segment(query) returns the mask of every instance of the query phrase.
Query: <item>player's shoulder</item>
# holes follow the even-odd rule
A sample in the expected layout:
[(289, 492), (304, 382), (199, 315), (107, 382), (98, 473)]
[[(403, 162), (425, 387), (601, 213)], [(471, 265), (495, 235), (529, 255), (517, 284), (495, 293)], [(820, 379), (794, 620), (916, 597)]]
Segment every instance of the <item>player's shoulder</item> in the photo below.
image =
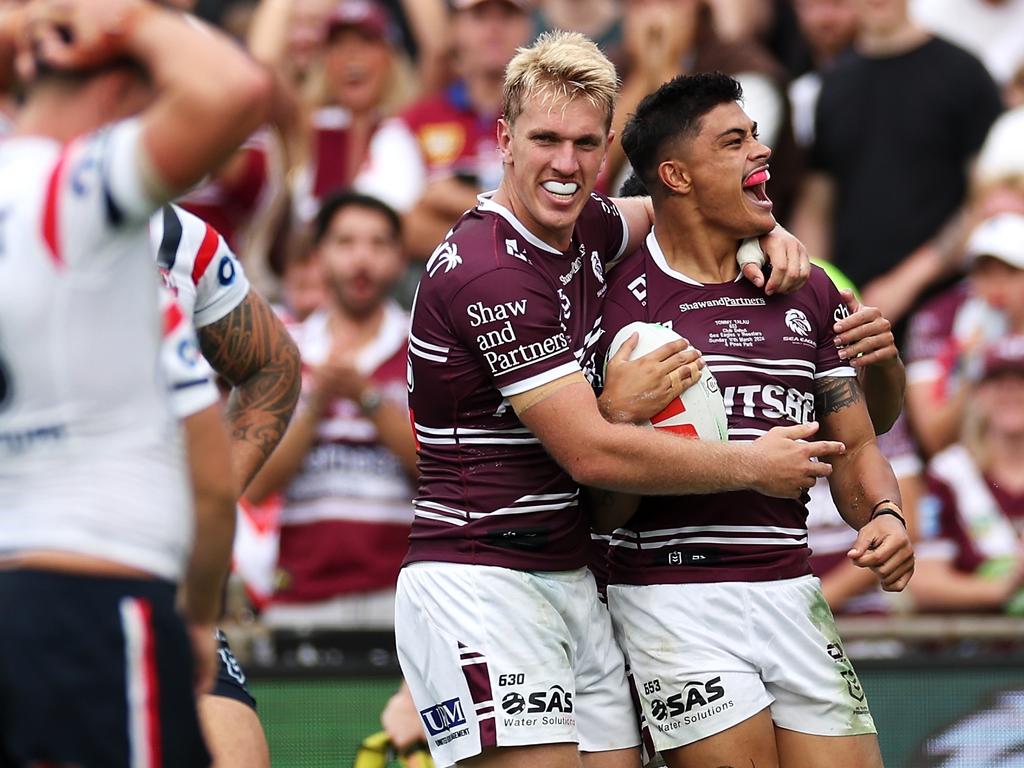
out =
[(503, 280), (515, 281), (536, 279), (538, 273), (531, 266), (527, 239), (501, 216), (492, 211), (478, 206), (464, 214), (427, 260), (422, 285), (441, 289), (450, 294), (459, 290), (466, 285), (486, 276), (491, 280), (498, 279), (492, 277), (499, 269)]
[(646, 301), (646, 292), (636, 290), (637, 281), (646, 284), (646, 261), (644, 248), (639, 248), (621, 259), (611, 271), (608, 277), (608, 291), (606, 300), (618, 303), (633, 303)]

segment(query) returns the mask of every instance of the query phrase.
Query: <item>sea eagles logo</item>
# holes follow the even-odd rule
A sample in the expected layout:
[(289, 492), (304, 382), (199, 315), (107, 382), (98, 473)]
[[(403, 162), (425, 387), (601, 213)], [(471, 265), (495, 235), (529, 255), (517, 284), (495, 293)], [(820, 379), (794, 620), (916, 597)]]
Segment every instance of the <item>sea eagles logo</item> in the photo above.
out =
[(605, 281), (603, 272), (603, 268), (599, 254), (597, 250), (591, 251), (591, 262), (593, 271), (599, 283), (604, 284)]
[(785, 322), (788, 328), (795, 333), (804, 337), (809, 336), (812, 330), (811, 325), (806, 315), (801, 310), (793, 308), (786, 311), (785, 318)]
[(444, 241), (435, 250), (426, 264), (426, 271), (431, 278), (443, 267), (446, 274), (462, 263), (462, 259), (458, 254), (458, 249), (456, 244)]

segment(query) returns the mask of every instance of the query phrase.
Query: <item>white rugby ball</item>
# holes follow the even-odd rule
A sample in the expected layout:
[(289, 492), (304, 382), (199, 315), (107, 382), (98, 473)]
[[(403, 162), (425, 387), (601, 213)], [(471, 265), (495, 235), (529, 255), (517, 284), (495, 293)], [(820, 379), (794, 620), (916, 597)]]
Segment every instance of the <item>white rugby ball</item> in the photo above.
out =
[[(698, 382), (687, 389), (647, 423), (653, 427), (691, 438), (724, 442), (728, 440), (728, 427), (724, 403), (718, 383), (709, 368), (705, 367)], [(622, 328), (614, 337), (608, 351), (605, 365), (618, 351), (621, 346), (634, 333), (638, 333), (638, 342), (629, 359), (635, 360), (669, 342), (680, 339), (680, 335), (671, 329), (655, 323), (633, 322)]]

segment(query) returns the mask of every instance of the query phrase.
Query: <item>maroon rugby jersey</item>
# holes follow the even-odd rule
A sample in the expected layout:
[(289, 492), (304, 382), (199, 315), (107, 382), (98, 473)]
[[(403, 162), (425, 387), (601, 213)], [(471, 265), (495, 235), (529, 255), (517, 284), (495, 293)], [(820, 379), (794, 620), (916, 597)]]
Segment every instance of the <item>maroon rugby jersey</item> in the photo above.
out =
[[(616, 269), (610, 281), (598, 347), (601, 361), (617, 331), (636, 320), (665, 324), (688, 339), (702, 354), (721, 387), (728, 417), (730, 441), (754, 440), (774, 427), (804, 423), (815, 419), (815, 379), (827, 376), (853, 376), (855, 371), (840, 360), (834, 342), (833, 323), (848, 312), (835, 286), (821, 269), (813, 266), (809, 283), (795, 294), (768, 296), (741, 277), (732, 283), (704, 285), (670, 269), (652, 231), (643, 247)], [(636, 584), (779, 580), (809, 574), (805, 507), (801, 501), (770, 498), (751, 491), (705, 495), (643, 498), (635, 516), (614, 534), (609, 556), (609, 583)]]
[(535, 237), (508, 210), (481, 195), (479, 206), (465, 214), (427, 262), (414, 304), (409, 351), (409, 400), (419, 448), (419, 486), (408, 562), (430, 560), (501, 566), (523, 570), (570, 570), (587, 564), (590, 528), (578, 505), (579, 487), (517, 418), (506, 399), (578, 370), (593, 378), (604, 294), (604, 263), (620, 256), (628, 239), (625, 223), (612, 203), (595, 194), (583, 209), (566, 252), (560, 252)]

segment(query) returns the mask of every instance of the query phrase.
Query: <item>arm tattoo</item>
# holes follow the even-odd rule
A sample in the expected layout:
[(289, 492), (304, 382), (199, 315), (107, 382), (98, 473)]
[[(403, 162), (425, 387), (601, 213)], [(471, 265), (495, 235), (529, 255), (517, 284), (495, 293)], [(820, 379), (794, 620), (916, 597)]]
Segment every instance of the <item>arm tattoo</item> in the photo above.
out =
[[(235, 461), (243, 488), (251, 479), (282, 438), (294, 410), (301, 386), (299, 353), (288, 332), (263, 298), (251, 289), (243, 302), (220, 320), (198, 330), (201, 351), (213, 368), (233, 386), (227, 413), (235, 455), (250, 456), (242, 467)], [(239, 443), (257, 449), (239, 453)]]
[(820, 419), (825, 416), (842, 410), (856, 403), (862, 399), (862, 393), (855, 377), (826, 377), (818, 380), (815, 395), (816, 418)]

